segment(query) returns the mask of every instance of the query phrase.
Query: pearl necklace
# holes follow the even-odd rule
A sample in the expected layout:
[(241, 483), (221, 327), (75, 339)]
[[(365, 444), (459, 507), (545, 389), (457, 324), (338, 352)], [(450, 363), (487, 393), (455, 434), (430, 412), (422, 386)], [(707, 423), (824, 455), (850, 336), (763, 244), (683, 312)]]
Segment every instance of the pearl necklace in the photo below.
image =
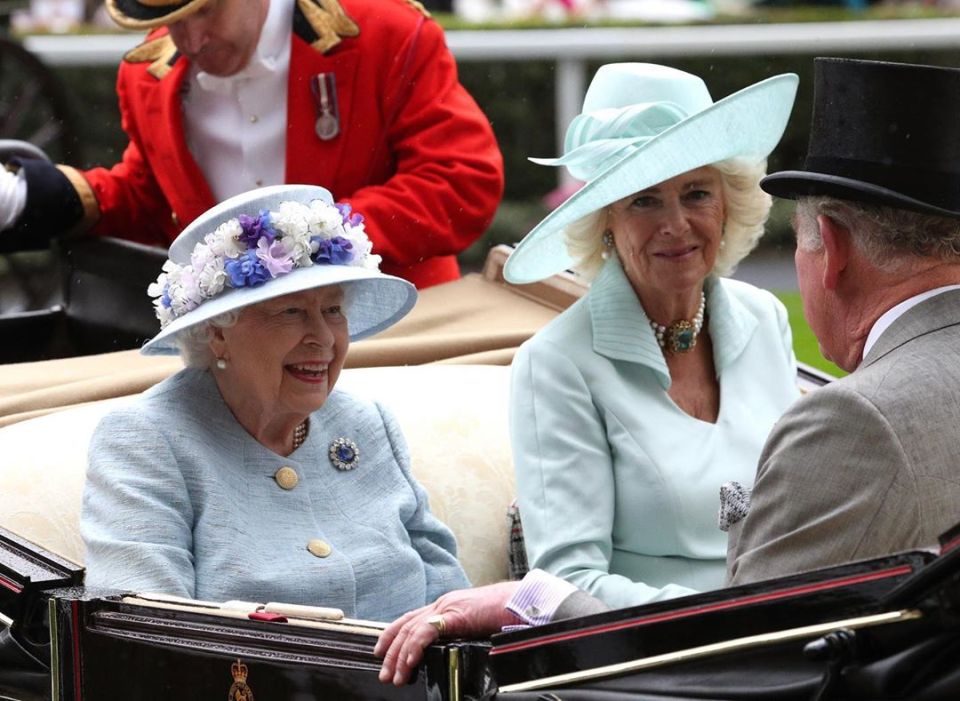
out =
[(697, 312), (692, 320), (679, 320), (672, 323), (668, 326), (663, 325), (651, 320), (650, 324), (653, 329), (657, 342), (661, 348), (671, 353), (685, 353), (691, 351), (696, 345), (697, 339), (702, 328), (705, 311), (705, 293), (701, 292), (700, 304)]
[(306, 438), (308, 427), (308, 421), (305, 420), (295, 428), (293, 439), (293, 451), (297, 450), (302, 445)]

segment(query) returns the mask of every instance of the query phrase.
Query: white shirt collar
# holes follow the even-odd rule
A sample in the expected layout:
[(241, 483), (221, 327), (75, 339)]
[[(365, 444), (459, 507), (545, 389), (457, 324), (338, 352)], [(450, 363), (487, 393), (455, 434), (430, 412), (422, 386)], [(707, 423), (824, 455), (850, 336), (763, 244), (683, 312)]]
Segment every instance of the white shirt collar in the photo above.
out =
[(888, 310), (877, 319), (869, 333), (863, 349), (861, 358), (866, 358), (870, 350), (880, 337), (896, 320), (910, 309), (928, 299), (951, 290), (960, 289), (960, 285), (955, 284), (931, 289), (907, 299)]
[(276, 72), (279, 65), (290, 52), (292, 17), (295, 0), (269, 0), (268, 12), (256, 48), (247, 65), (236, 74), (229, 76), (215, 76), (198, 70), (194, 80), (201, 89), (228, 95), (235, 84), (241, 80), (255, 78)]

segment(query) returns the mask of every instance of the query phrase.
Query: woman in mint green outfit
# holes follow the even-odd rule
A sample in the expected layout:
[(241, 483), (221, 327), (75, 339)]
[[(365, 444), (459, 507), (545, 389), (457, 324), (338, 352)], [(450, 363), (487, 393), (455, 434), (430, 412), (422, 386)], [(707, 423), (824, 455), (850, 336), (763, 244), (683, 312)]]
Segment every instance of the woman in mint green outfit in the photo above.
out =
[(762, 234), (771, 199), (758, 188), (767, 156), (782, 135), (795, 95), (797, 76), (775, 76), (714, 103), (701, 79), (683, 72), (651, 64), (613, 64), (602, 67), (592, 82), (581, 113), (568, 127), (564, 157), (537, 162), (565, 166), (586, 185), (540, 223), (508, 259), (505, 274), (513, 282), (532, 282), (572, 267), (593, 281), (588, 294), (523, 345), (514, 362), (510, 419), (520, 507), (530, 565), (560, 576), (617, 609), (723, 586), (727, 535), (717, 525), (720, 486), (727, 482), (752, 485), (760, 449), (772, 425), (797, 395), (795, 362), (785, 308), (769, 293), (725, 277), (754, 246)]

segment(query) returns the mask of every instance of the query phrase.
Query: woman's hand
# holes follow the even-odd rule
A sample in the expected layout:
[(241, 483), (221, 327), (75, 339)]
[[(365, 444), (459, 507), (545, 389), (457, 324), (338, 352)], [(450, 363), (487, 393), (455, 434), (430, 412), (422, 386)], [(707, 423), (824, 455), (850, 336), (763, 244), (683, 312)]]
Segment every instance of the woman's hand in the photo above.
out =
[(443, 638), (484, 637), (500, 631), (503, 626), (522, 622), (504, 608), (520, 585), (520, 582), (504, 582), (496, 584), (450, 592), (442, 596), (434, 603), (409, 612), (389, 625), (380, 636), (373, 652), (384, 659), (379, 678), (381, 682), (402, 686), (420, 662), (426, 647), (441, 637), (439, 627), (429, 619), (442, 616)]

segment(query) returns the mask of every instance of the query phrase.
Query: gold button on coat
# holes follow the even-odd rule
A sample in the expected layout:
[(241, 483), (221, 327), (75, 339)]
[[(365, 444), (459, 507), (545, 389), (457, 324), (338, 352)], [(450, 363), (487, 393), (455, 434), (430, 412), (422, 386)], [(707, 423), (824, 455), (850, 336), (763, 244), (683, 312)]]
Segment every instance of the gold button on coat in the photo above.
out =
[(299, 479), (297, 472), (292, 468), (288, 466), (285, 466), (278, 469), (275, 474), (274, 478), (279, 486), (286, 490), (292, 490), (297, 486)]
[(313, 539), (308, 542), (307, 547), (310, 553), (320, 558), (324, 558), (330, 555), (332, 551), (332, 547), (325, 541), (321, 539)]

